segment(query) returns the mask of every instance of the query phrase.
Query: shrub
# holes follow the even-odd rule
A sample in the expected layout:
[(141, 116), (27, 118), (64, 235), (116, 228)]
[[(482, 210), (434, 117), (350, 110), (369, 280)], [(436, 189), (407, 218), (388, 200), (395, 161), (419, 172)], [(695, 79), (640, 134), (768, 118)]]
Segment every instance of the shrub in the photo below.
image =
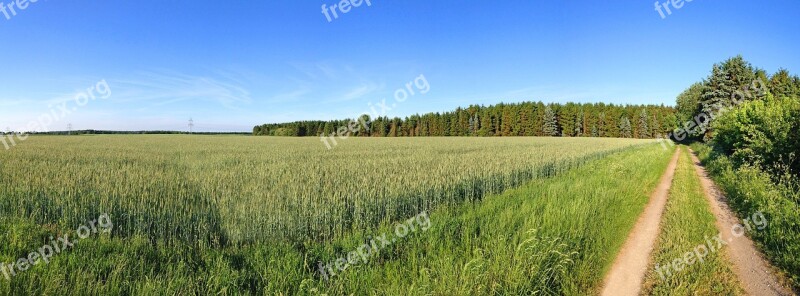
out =
[(775, 179), (787, 174), (797, 176), (800, 172), (800, 160), (797, 155), (800, 150), (800, 135), (797, 131), (800, 127), (800, 101), (796, 98), (784, 98), (778, 99), (769, 97), (765, 100), (760, 100), (743, 103), (741, 107), (723, 114), (713, 123), (716, 130), (714, 138), (714, 145), (720, 149), (724, 154), (729, 155), (736, 166), (751, 164), (771, 173)]

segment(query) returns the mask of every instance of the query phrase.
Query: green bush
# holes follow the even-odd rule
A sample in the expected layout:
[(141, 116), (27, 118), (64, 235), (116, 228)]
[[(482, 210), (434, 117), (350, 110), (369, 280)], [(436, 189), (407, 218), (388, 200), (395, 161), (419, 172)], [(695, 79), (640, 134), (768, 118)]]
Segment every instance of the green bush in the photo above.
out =
[(737, 167), (748, 164), (753, 165), (773, 174), (775, 180), (788, 175), (798, 176), (800, 172), (800, 160), (798, 154), (800, 147), (800, 102), (797, 98), (785, 98), (777, 99), (770, 96), (766, 99), (747, 102), (735, 109), (722, 114), (714, 123), (715, 132), (714, 139), (714, 145), (731, 158)]

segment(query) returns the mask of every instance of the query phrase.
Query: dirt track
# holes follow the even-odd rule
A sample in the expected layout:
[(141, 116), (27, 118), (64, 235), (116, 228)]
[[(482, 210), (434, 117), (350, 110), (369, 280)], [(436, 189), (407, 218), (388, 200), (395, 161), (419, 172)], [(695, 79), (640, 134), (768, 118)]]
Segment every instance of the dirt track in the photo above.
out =
[(650, 195), (650, 200), (628, 237), (604, 281), (602, 295), (616, 296), (627, 295), (639, 295), (648, 265), (650, 256), (659, 233), (659, 228), (662, 216), (680, 155), (680, 149), (676, 149), (671, 161), (654, 192)]
[(725, 196), (718, 190), (701, 165), (699, 160), (692, 151), (691, 156), (712, 211), (716, 218), (716, 225), (722, 236), (723, 241), (728, 242), (726, 253), (741, 284), (748, 295), (794, 295), (791, 290), (784, 287), (779, 279), (773, 272), (769, 264), (754, 245), (748, 236), (735, 237), (732, 230), (735, 225), (742, 223), (728, 206)]

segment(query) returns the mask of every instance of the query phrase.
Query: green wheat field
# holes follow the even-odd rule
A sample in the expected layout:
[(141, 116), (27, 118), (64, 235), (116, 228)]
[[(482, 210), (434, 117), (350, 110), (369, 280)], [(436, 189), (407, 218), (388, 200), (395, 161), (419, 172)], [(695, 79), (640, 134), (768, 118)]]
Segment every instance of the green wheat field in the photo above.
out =
[[(76, 243), (75, 248), (53, 257), (48, 265), (38, 265), (0, 283), (0, 292), (25, 290), (35, 294), (80, 293), (86, 291), (117, 294), (162, 293), (171, 294), (246, 291), (254, 294), (341, 293), (388, 291), (412, 288), (446, 294), (454, 287), (467, 294), (478, 290), (520, 292), (535, 287), (552, 291), (580, 291), (593, 288), (599, 278), (595, 274), (590, 280), (576, 277), (562, 288), (550, 287), (556, 275), (548, 273), (531, 282), (523, 269), (514, 271), (484, 270), (492, 276), (468, 281), (448, 257), (459, 263), (500, 239), (497, 252), (512, 252), (528, 235), (541, 236), (549, 231), (530, 232), (538, 228), (532, 219), (549, 219), (541, 223), (569, 224), (595, 216), (595, 209), (613, 207), (614, 203), (587, 199), (601, 195), (620, 197), (621, 188), (605, 182), (630, 182), (639, 207), (650, 190), (641, 182), (654, 182), (670, 154), (652, 140), (581, 138), (350, 138), (329, 151), (314, 138), (277, 138), (230, 136), (105, 135), (101, 136), (36, 136), (0, 155), (0, 240), (13, 244), (0, 244), (0, 262), (13, 262), (58, 236), (106, 213), (114, 224), (112, 231)], [(430, 213), (431, 229), (397, 243), (369, 263), (325, 281), (318, 270), (317, 263), (332, 261), (390, 225), (421, 213)], [(573, 180), (586, 184), (586, 193), (575, 192), (575, 183), (508, 197), (506, 191), (532, 182), (555, 183), (563, 175), (613, 155), (618, 159), (613, 168), (651, 170), (651, 176), (630, 175), (611, 180), (608, 167), (585, 172)], [(411, 256), (432, 273), (428, 287), (414, 287), (406, 270), (412, 266), (405, 256)], [(565, 252), (573, 277), (595, 258), (579, 247)], [(481, 229), (481, 223), (465, 222), (479, 211), (497, 211), (495, 203), (522, 203), (493, 214), (499, 219)], [(627, 227), (638, 212), (634, 206), (627, 216), (610, 215), (608, 223)], [(619, 243), (610, 240), (587, 245), (597, 253)], [(548, 233), (546, 237), (586, 240), (575, 233)], [(567, 207), (531, 210), (524, 215), (525, 206), (549, 207), (548, 202), (564, 203)], [(389, 278), (396, 274), (395, 283), (364, 284), (371, 277)], [(512, 254), (503, 254), (504, 258), (482, 258), (502, 267)], [(548, 246), (524, 245), (530, 257)], [(624, 236), (624, 229), (595, 230)], [(649, 153), (651, 157), (633, 156), (632, 152)], [(558, 227), (570, 231), (583, 231), (576, 227)]]

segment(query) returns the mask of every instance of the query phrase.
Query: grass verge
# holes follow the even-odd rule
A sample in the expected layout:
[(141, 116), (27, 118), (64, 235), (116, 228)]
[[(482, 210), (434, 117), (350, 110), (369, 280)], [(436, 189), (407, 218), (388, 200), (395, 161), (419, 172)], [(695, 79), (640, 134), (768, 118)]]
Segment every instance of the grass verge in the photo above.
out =
[(697, 152), (699, 157), (716, 183), (725, 194), (731, 207), (739, 217), (746, 217), (756, 212), (762, 212), (769, 224), (764, 230), (748, 233), (757, 245), (771, 262), (785, 273), (796, 291), (800, 290), (800, 255), (800, 221), (800, 192), (795, 185), (774, 183), (768, 174), (754, 167), (749, 166), (735, 167), (729, 158), (712, 150), (709, 146), (701, 144), (693, 144), (692, 149)]
[[(661, 231), (652, 258), (652, 263), (646, 276), (643, 293), (647, 295), (742, 295), (743, 291), (722, 250), (710, 251), (705, 247), (706, 239), (719, 234), (715, 224), (715, 220), (692, 162), (685, 148), (681, 147), (681, 155), (661, 224)], [(696, 254), (695, 249), (700, 254), (705, 254), (700, 261), (698, 255), (688, 255), (688, 261), (684, 260), (688, 254)]]

